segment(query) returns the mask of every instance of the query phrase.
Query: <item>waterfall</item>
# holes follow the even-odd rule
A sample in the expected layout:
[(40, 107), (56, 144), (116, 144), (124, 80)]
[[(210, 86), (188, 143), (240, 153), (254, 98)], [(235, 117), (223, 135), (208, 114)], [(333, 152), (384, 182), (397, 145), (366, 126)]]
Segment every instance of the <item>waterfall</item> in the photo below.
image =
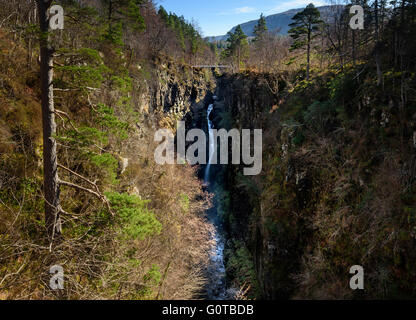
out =
[[(211, 300), (224, 300), (228, 298), (226, 289), (225, 278), (224, 251), (225, 242), (220, 230), (220, 224), (216, 206), (209, 211), (209, 219), (215, 227), (215, 232), (211, 234), (213, 245), (211, 251), (211, 264), (208, 271), (210, 282), (207, 287), (207, 298)], [(210, 104), (207, 110), (207, 121), (209, 137), (209, 160), (205, 170), (204, 181), (206, 185), (209, 185), (210, 179), (210, 171), (211, 165), (214, 155), (214, 141), (213, 124), (210, 117), (214, 107), (214, 104)], [(214, 100), (218, 100), (216, 96), (213, 96)]]
[(214, 105), (210, 104), (207, 111), (207, 120), (209, 136), (209, 160), (205, 170), (204, 182), (207, 184), (209, 181), (209, 176), (211, 164), (214, 153), (214, 142), (213, 125), (212, 121), (210, 119), (210, 115), (213, 109)]

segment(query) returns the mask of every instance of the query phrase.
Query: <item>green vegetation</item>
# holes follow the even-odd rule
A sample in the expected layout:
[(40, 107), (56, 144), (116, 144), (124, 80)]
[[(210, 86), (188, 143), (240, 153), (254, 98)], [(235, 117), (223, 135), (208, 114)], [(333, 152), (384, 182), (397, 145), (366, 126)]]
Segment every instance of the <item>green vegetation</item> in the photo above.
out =
[(166, 23), (177, 35), (180, 44), (182, 48), (185, 52), (189, 51), (190, 54), (195, 55), (202, 43), (202, 39), (199, 33), (191, 23), (187, 22), (183, 16), (179, 17), (173, 13), (168, 14), (162, 6), (161, 6), (159, 10), (159, 14)]
[(231, 32), (228, 33), (227, 46), (226, 50), (223, 52), (223, 56), (229, 58), (231, 57), (234, 63), (237, 67), (237, 70), (244, 66), (244, 62), (248, 59), (248, 44), (247, 37), (242, 30), (240, 24), (233, 33)]
[(123, 230), (122, 232), (127, 236), (133, 239), (138, 239), (143, 240), (147, 237), (156, 234), (160, 234), (162, 226), (157, 220), (153, 212), (149, 211), (147, 208), (149, 201), (144, 201), (133, 195), (113, 193), (107, 193), (106, 195), (110, 202), (112, 207), (116, 213), (121, 222)]
[[(54, 60), (54, 93), (58, 170), (60, 185), (60, 233), (49, 243), (44, 213), (45, 203), (43, 195), (42, 132), (39, 68), (35, 61), (39, 51), (34, 1), (0, 3), (0, 21), (7, 21), (10, 10), (19, 6), (13, 25), (0, 29), (0, 278), (0, 299), (129, 299), (196, 298), (205, 279), (201, 276), (209, 247), (209, 226), (203, 214), (209, 206), (208, 196), (203, 191), (194, 169), (186, 165), (172, 168), (156, 165), (153, 160), (153, 129), (175, 121), (189, 105), (173, 114), (163, 112), (163, 105), (149, 99), (150, 91), (159, 90), (160, 96), (170, 96), (169, 88), (173, 82), (186, 85), (208, 77), (202, 72), (194, 72), (179, 62), (189, 54), (198, 59), (211, 50), (192, 26), (182, 19), (169, 18), (184, 33), (186, 47), (191, 40), (192, 51), (177, 50), (179, 43), (171, 34), (172, 25), (161, 19), (150, 1), (102, 0), (96, 1), (57, 1), (65, 7), (65, 29), (61, 32), (50, 32), (50, 42), (56, 50)], [(49, 267), (56, 264), (63, 265), (65, 274), (65, 290), (59, 293), (48, 288)], [(161, 48), (152, 40), (157, 34), (165, 43)], [(162, 89), (158, 85), (160, 80), (170, 85)], [(152, 102), (144, 108), (144, 101)]]
[[(416, 24), (415, 1), (364, 3), (368, 15), (364, 31), (349, 28), (349, 5), (340, 9), (338, 19), (331, 23), (321, 21), (319, 12), (312, 4), (294, 16), (290, 37), (283, 37), (268, 29), (262, 14), (252, 42), (239, 26), (230, 34), (226, 44), (208, 44), (202, 38), (196, 25), (146, 0), (113, 0), (55, 1), (65, 6), (65, 30), (50, 33), (48, 44), (55, 49), (53, 56), (53, 127), (48, 139), (56, 141), (57, 170), (48, 170), (43, 162), (44, 149), (41, 105), (42, 89), (39, 74), (46, 74), (37, 63), (40, 35), (34, 1), (0, 0), (0, 231), (0, 299), (193, 299), (198, 297), (207, 280), (204, 275), (210, 249), (210, 226), (204, 214), (214, 204), (226, 233), (225, 263), (228, 283), (238, 291), (237, 298), (270, 299), (380, 299), (415, 298), (416, 184), (416, 64), (414, 60)], [(161, 166), (154, 163), (154, 131), (160, 128), (175, 129), (177, 119), (185, 119), (195, 126), (204, 126), (205, 107), (216, 88), (223, 101), (216, 102), (215, 128), (263, 128), (263, 172), (255, 177), (241, 175), (242, 166), (212, 166), (211, 196), (198, 178), (198, 169), (187, 165)], [(66, 290), (56, 292), (48, 289), (49, 266), (64, 265)], [(57, 175), (59, 206), (45, 201), (44, 172)], [(352, 291), (349, 287), (349, 267), (361, 264), (365, 270), (365, 291)], [(233, 69), (223, 74), (191, 68), (194, 63), (230, 63)], [(44, 215), (48, 206), (58, 213), (51, 229)]]
[(304, 10), (296, 14), (296, 15), (291, 19), (295, 21), (290, 25), (291, 29), (289, 31), (290, 36), (294, 39), (291, 49), (292, 50), (303, 48), (306, 46), (307, 50), (307, 63), (306, 80), (309, 81), (310, 64), (311, 46), (313, 39), (317, 36), (316, 33), (319, 29), (319, 24), (321, 24), (323, 20), (320, 20), (320, 13), (313, 4), (309, 4)]
[[(254, 261), (258, 292), (249, 291), (247, 295), (270, 299), (391, 299), (414, 298), (416, 274), (411, 267), (416, 261), (414, 250), (415, 230), (414, 208), (416, 204), (414, 155), (415, 147), (415, 65), (412, 56), (416, 43), (412, 34), (416, 31), (414, 1), (403, 7), (391, 8), (392, 17), (377, 25), (372, 24), (360, 32), (350, 30), (343, 10), (339, 24), (322, 26), (317, 33), (311, 23), (311, 48), (320, 43), (325, 45), (320, 52), (329, 60), (320, 62), (319, 56), (311, 54), (309, 82), (305, 76), (305, 64), (298, 64), (298, 57), (288, 56), (284, 62), (288, 64), (285, 72), (274, 74), (251, 71), (227, 76), (223, 90), (229, 94), (223, 113), (233, 115), (231, 127), (245, 127), (263, 128), (263, 173), (256, 177), (241, 177), (241, 169), (228, 165), (226, 185), (217, 197), (227, 199), (227, 211), (223, 218), (228, 235), (236, 245), (230, 245), (227, 255), (230, 278), (241, 286)], [(365, 290), (351, 291), (349, 268), (354, 265), (362, 265), (365, 271)], [(308, 36), (307, 29), (298, 26), (299, 38), (303, 42), (296, 53), (303, 60), (307, 53), (303, 46)], [(374, 37), (374, 28), (380, 28), (379, 41), (384, 44), (378, 62), (373, 50), (378, 40)], [(395, 52), (398, 39), (407, 42), (401, 53)], [(380, 14), (385, 9), (381, 3), (378, 8), (373, 5), (371, 15)], [(312, 21), (318, 21), (319, 17), (310, 6)], [(365, 38), (371, 43), (364, 47), (359, 40)], [(398, 64), (396, 59), (404, 59), (405, 65)], [(382, 70), (383, 75), (380, 83), (378, 70)], [(331, 43), (335, 39), (341, 39), (340, 43)], [(297, 18), (304, 17), (305, 12), (301, 12)], [(337, 51), (336, 59), (329, 57)]]
[(256, 25), (254, 29), (255, 39), (252, 41), (256, 42), (262, 39), (265, 35), (268, 30), (266, 23), (266, 20), (263, 14), (261, 14), (260, 18), (257, 25)]

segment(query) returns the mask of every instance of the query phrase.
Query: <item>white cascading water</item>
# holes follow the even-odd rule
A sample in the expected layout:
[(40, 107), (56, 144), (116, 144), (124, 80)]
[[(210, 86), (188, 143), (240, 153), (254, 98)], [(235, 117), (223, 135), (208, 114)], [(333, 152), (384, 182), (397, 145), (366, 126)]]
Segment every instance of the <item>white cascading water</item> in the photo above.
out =
[[(215, 232), (211, 235), (212, 237), (213, 245), (211, 253), (211, 265), (209, 269), (209, 277), (210, 282), (207, 287), (207, 296), (209, 300), (223, 300), (227, 299), (225, 280), (224, 251), (224, 240), (219, 231), (219, 225), (216, 208), (212, 208), (209, 215), (210, 221), (215, 225)], [(208, 187), (210, 180), (210, 169), (214, 154), (214, 141), (213, 124), (210, 118), (211, 113), (214, 107), (214, 104), (210, 104), (207, 111), (207, 119), (209, 138), (209, 159), (205, 171), (204, 182)], [(213, 100), (216, 100), (215, 95)]]
[(213, 126), (212, 122), (210, 119), (210, 115), (213, 109), (214, 105), (210, 104), (207, 111), (207, 120), (209, 136), (209, 160), (205, 170), (205, 172), (204, 181), (207, 185), (209, 181), (209, 176), (211, 164), (214, 152), (214, 143)]

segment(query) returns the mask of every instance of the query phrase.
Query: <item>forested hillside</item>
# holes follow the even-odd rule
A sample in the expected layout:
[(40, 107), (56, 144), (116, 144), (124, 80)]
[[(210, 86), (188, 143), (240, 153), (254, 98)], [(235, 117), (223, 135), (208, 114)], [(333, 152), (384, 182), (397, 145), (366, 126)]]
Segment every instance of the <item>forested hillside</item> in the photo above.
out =
[[(282, 35), (287, 35), (290, 28), (289, 26), (292, 22), (292, 18), (296, 13), (301, 12), (304, 8), (296, 8), (298, 9), (293, 9), (280, 13), (270, 15), (265, 17), (266, 24), (269, 31), (275, 33)], [(316, 8), (320, 11), (321, 16), (329, 18), (333, 16), (334, 12), (338, 12), (342, 11), (342, 5), (331, 5), (329, 6), (321, 6)], [(260, 20), (254, 20), (240, 24), (243, 31), (248, 37), (255, 37), (255, 28), (258, 24)], [(222, 36), (208, 37), (208, 40), (212, 42), (221, 41), (226, 41), (227, 35)], [(229, 32), (235, 32), (236, 27), (233, 27)]]
[[(295, 14), (286, 37), (269, 30), (263, 14), (253, 29), (253, 39), (249, 39), (240, 25), (231, 31), (225, 44), (206, 43), (196, 24), (147, 0), (0, 0), (0, 299), (207, 299), (206, 288), (214, 284), (214, 291), (224, 292), (223, 299), (361, 299), (414, 298), (416, 294), (416, 135), (416, 1), (347, 1), (343, 11), (324, 19), (312, 4)], [(202, 181), (205, 164), (192, 166), (183, 161), (175, 165), (158, 165), (155, 160), (155, 132), (162, 127), (176, 133), (178, 120), (186, 121), (186, 130), (203, 129), (208, 137), (211, 129), (262, 129), (262, 174), (245, 177), (242, 164), (214, 165)], [(64, 29), (50, 30), (47, 10), (56, 3), (64, 8)], [(365, 290), (351, 290), (349, 269), (356, 264), (365, 269)], [(364, 29), (351, 29), (349, 9), (353, 3), (364, 7)], [(62, 266), (66, 285), (60, 290), (51, 289), (51, 266)], [(212, 278), (212, 251), (220, 252), (226, 279)], [(218, 250), (218, 233), (224, 240), (224, 246)]]
[[(210, 226), (204, 219), (204, 212), (209, 206), (209, 199), (191, 166), (158, 166), (153, 159), (153, 136), (155, 127), (174, 127), (177, 120), (190, 112), (191, 105), (203, 107), (205, 96), (213, 85), (209, 73), (193, 70), (184, 63), (208, 57), (212, 54), (190, 24), (175, 16), (168, 25), (151, 3), (146, 1), (59, 1), (65, 8), (65, 30), (51, 33), (54, 50), (54, 92), (58, 170), (60, 181), (59, 234), (49, 235), (44, 216), (42, 148), (42, 123), (40, 99), (39, 31), (35, 1), (0, 1), (0, 134), (0, 295), (1, 299), (44, 298), (100, 299), (187, 299), (199, 296), (203, 282), (203, 268), (208, 255)], [(55, 264), (63, 265), (65, 272), (65, 291), (49, 291), (49, 267)]]

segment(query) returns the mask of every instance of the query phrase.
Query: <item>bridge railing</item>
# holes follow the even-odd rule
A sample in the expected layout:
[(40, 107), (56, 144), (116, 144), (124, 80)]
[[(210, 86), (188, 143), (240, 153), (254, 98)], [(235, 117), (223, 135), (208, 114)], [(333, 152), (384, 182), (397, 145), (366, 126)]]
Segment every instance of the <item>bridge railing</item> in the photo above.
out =
[(192, 66), (192, 68), (231, 68), (231, 66), (225, 65), (196, 65)]

